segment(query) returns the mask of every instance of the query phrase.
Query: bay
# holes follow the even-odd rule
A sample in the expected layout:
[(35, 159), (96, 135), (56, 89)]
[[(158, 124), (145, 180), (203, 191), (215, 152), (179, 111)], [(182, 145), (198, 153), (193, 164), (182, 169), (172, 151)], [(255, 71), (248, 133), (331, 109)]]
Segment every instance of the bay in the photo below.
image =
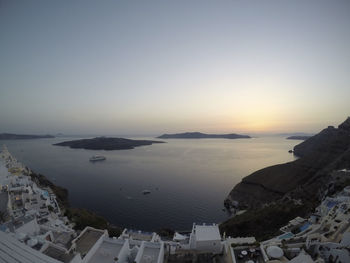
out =
[[(71, 206), (87, 208), (103, 216), (110, 222), (118, 226), (151, 231), (166, 227), (178, 230), (190, 230), (193, 223), (218, 223), (228, 219), (228, 214), (222, 210), (224, 199), (233, 187), (244, 177), (257, 170), (271, 165), (293, 161), (296, 157), (287, 152), (300, 142), (275, 136), (246, 139), (176, 139), (162, 140), (167, 143), (138, 147), (132, 150), (110, 151), (100, 151), (77, 149), (52, 145), (53, 143), (82, 138), (84, 137), (61, 137), (50, 139), (26, 140), (12, 140), (0, 141), (0, 144), (6, 144), (9, 150), (16, 158), (34, 171), (44, 175), (53, 182), (68, 189)], [(107, 161), (91, 163), (88, 159), (93, 155), (106, 155)], [(141, 194), (144, 189), (150, 190), (152, 194), (146, 195)], [(155, 138), (133, 138), (154, 140)]]

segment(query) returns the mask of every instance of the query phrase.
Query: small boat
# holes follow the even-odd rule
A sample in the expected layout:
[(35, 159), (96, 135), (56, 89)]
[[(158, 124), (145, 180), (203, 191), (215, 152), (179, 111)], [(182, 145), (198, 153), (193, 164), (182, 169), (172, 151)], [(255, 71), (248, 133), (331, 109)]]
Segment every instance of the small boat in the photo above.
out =
[(287, 151), (290, 153), (291, 153), (295, 152), (292, 150)]
[(102, 161), (106, 160), (106, 157), (98, 155), (94, 155), (96, 156), (92, 156), (89, 160), (91, 161), (89, 162)]
[(144, 195), (150, 194), (152, 192), (149, 190), (143, 190), (142, 193)]

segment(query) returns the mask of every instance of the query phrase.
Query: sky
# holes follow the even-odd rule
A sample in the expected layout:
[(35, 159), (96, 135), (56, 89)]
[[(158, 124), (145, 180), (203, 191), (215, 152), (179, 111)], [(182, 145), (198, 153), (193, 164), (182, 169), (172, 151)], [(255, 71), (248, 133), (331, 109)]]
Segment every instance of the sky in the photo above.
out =
[(45, 133), (84, 134), (119, 134), (142, 135), (194, 131), (213, 133), (235, 132), (240, 133), (317, 132), (330, 124), (336, 126), (350, 116), (350, 1), (295, 0), (257, 1), (193, 1), (189, 0), (153, 1), (10, 1), (0, 0), (0, 132), (27, 133), (41, 134)]

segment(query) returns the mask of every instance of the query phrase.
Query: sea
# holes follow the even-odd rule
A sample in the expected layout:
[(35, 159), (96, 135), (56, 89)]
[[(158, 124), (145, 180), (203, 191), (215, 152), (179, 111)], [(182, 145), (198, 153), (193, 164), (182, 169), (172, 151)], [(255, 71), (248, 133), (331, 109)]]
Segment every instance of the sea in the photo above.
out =
[[(257, 170), (272, 165), (293, 161), (295, 157), (287, 151), (302, 141), (290, 140), (280, 136), (267, 136), (248, 139), (165, 139), (165, 143), (139, 147), (129, 150), (118, 150), (112, 151), (76, 149), (52, 145), (63, 141), (79, 139), (79, 137), (59, 137), (47, 139), (21, 140), (1, 140), (0, 145), (5, 144), (9, 150), (19, 161), (36, 172), (44, 175), (55, 184), (66, 188), (69, 192), (69, 199), (71, 206), (89, 209), (106, 218), (110, 223), (124, 228), (154, 231), (164, 228), (168, 228), (180, 231), (190, 230), (193, 223), (219, 223), (228, 219), (231, 215), (223, 209), (224, 200), (234, 186), (240, 182), (242, 178)], [(88, 159), (94, 155), (104, 155), (107, 160), (93, 163)], [(151, 194), (143, 195), (143, 190), (149, 190)], [(133, 139), (156, 139), (142, 137)]]

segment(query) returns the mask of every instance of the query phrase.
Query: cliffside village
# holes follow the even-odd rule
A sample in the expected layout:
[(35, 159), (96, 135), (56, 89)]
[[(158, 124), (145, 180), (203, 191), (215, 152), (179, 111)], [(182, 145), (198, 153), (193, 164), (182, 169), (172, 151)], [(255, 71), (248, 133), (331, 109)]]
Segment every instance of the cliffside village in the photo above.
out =
[[(119, 237), (109, 237), (107, 230), (86, 227), (83, 231), (75, 231), (73, 223), (64, 215), (63, 208), (59, 206), (53, 191), (49, 188), (38, 185), (30, 176), (31, 171), (15, 159), (4, 146), (0, 156), (0, 262), (30, 262), (39, 263), (48, 262), (57, 263), (61, 262), (80, 263), (141, 263), (184, 262), (271, 263), (287, 262), (296, 263), (311, 263), (332, 262), (343, 263), (350, 262), (350, 187), (345, 188), (334, 196), (325, 198), (309, 218), (296, 218), (280, 229), (282, 234), (271, 239), (258, 243), (254, 237), (229, 237), (220, 234), (218, 224), (194, 224), (191, 233), (180, 233), (176, 232), (171, 240), (161, 237), (158, 234), (125, 229)], [(344, 169), (336, 172), (337, 176), (350, 177), (350, 170)]]

